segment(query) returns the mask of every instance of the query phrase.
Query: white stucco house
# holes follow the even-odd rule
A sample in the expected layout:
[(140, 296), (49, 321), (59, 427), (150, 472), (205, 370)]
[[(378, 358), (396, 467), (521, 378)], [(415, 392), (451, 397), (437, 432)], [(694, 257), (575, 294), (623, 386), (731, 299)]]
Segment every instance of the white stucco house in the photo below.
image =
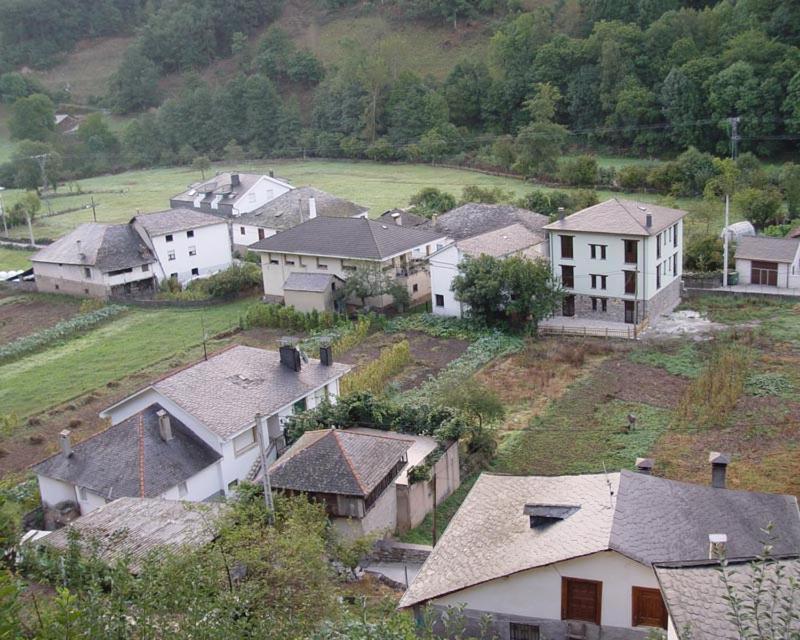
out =
[(232, 264), (232, 251), (227, 221), (213, 215), (189, 209), (171, 209), (165, 211), (136, 215), (130, 223), (157, 259), (155, 267), (155, 275), (158, 281), (173, 278), (184, 284), (193, 279), (210, 275), (229, 268)]
[[(430, 255), (445, 244), (446, 238), (440, 233), (423, 228), (409, 228), (395, 224), (386, 224), (365, 218), (317, 217), (251, 245), (249, 249), (261, 255), (265, 298), (287, 302), (287, 286), (296, 287), (297, 274), (305, 274), (304, 280), (315, 280), (304, 293), (304, 305), (321, 311), (330, 310), (331, 294), (337, 286), (359, 268), (379, 269), (407, 288), (412, 304), (427, 301), (430, 296), (430, 278), (427, 261)], [(382, 308), (392, 304), (391, 296), (383, 295), (368, 299), (370, 306)]]
[(156, 284), (154, 270), (157, 260), (150, 248), (130, 226), (125, 224), (86, 223), (33, 254), (31, 258), (36, 284), (38, 291), (104, 298), (145, 295), (153, 292)]
[(794, 289), (800, 290), (800, 238), (775, 238), (762, 236), (738, 238), (735, 253), (736, 272), (739, 276), (739, 285), (759, 285), (767, 288)]
[(292, 189), (292, 185), (271, 175), (233, 171), (220, 173), (206, 181), (193, 184), (185, 191), (170, 198), (171, 208), (187, 208), (219, 215), (225, 218), (235, 218), (258, 208)]
[(685, 211), (641, 202), (613, 198), (550, 223), (543, 228), (549, 233), (549, 253), (554, 277), (560, 282), (566, 293), (561, 311), (562, 316), (638, 324), (645, 319), (655, 320), (659, 315), (670, 312), (679, 302), (683, 259), (683, 218), (687, 215)]
[(659, 562), (706, 560), (724, 544), (729, 557), (751, 556), (761, 553), (764, 523), (772, 522), (781, 535), (773, 550), (776, 556), (800, 551), (800, 519), (796, 497), (724, 489), (725, 456), (712, 454), (713, 486), (695, 485), (652, 476), (646, 463), (640, 471), (552, 477), (481, 475), (399, 603), (420, 615), (427, 605), (438, 611), (462, 605), (470, 630), (477, 630), (484, 615), (491, 616), (491, 629), (501, 640), (580, 639), (645, 640), (653, 630), (669, 628), (668, 615), (653, 566)]
[(458, 273), (458, 266), (466, 256), (477, 257), (481, 255), (487, 255), (498, 258), (505, 258), (513, 256), (521, 256), (531, 259), (547, 259), (548, 244), (544, 233), (532, 231), (518, 222), (505, 227), (460, 240), (448, 245), (432, 254), (429, 259), (431, 279), (432, 310), (435, 315), (462, 317), (465, 310), (463, 303), (456, 300), (452, 287), (453, 280)]
[(198, 363), (161, 378), (100, 413), (112, 423), (108, 430), (72, 446), (69, 432), (61, 432), (61, 451), (35, 466), (44, 509), (56, 515), (63, 503), (75, 503), (82, 515), (120, 496), (154, 497), (202, 501), (230, 494), (241, 480), (250, 478), (259, 455), (258, 436), (269, 446), (272, 460), (284, 449), (283, 430), (285, 419), (295, 412), (313, 407), (324, 398), (338, 396), (340, 377), (350, 370), (350, 366), (333, 362), (328, 352), (324, 361), (310, 359), (304, 364), (297, 347), (286, 345), (278, 352), (236, 345)]

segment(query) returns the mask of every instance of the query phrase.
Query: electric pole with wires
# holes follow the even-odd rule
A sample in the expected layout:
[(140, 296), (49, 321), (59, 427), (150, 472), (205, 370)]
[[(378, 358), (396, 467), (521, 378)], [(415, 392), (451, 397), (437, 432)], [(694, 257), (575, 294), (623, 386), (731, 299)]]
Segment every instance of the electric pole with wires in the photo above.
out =
[[(730, 188), (726, 187), (725, 200), (725, 211), (723, 247), (723, 288), (728, 288), (728, 271), (729, 249), (729, 237), (730, 233), (729, 229), (730, 197)], [(740, 137), (738, 133), (738, 126), (740, 119), (738, 116), (729, 118), (729, 122), (731, 130), (731, 158), (735, 161), (737, 156), (738, 144)]]

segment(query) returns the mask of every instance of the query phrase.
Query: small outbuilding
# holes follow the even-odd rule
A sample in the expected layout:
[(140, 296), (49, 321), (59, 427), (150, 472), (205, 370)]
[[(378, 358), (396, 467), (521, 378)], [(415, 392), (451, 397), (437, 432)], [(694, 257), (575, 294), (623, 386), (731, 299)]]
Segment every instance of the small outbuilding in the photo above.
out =
[(795, 289), (800, 287), (800, 238), (777, 238), (761, 236), (755, 237), (742, 237), (738, 242), (735, 253), (736, 270), (739, 275), (739, 283), (745, 285), (758, 285), (770, 287)]
[(285, 304), (303, 312), (309, 312), (313, 310), (337, 311), (336, 291), (344, 285), (344, 280), (335, 274), (315, 273), (306, 273), (292, 272), (283, 284)]

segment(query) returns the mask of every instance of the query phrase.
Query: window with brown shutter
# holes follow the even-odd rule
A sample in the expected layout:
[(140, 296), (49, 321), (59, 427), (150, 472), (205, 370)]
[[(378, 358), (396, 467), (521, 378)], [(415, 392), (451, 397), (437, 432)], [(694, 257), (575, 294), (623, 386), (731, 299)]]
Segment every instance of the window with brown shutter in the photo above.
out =
[(570, 236), (560, 235), (561, 253), (561, 258), (573, 259), (573, 238), (574, 237)]
[(564, 288), (574, 288), (574, 266), (561, 265), (561, 269), (562, 281), (561, 283)]
[(666, 608), (659, 590), (652, 588), (637, 587), (633, 586), (632, 591), (632, 626), (643, 626), (656, 627), (667, 629), (667, 623), (668, 617)]
[(562, 577), (562, 606), (561, 617), (565, 620), (577, 620), (590, 622), (600, 625), (601, 619), (602, 582), (590, 580)]

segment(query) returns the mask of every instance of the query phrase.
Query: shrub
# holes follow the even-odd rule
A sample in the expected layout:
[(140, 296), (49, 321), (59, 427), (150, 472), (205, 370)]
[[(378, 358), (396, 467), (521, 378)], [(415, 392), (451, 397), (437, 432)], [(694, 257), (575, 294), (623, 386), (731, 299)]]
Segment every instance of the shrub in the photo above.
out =
[(560, 181), (569, 185), (576, 186), (585, 186), (590, 187), (596, 185), (598, 178), (598, 166), (595, 158), (587, 155), (583, 155), (576, 158), (563, 160), (560, 164), (558, 173)]
[(764, 396), (783, 396), (793, 391), (793, 384), (786, 376), (776, 373), (763, 373), (761, 374), (753, 374), (748, 377), (745, 384), (745, 392), (751, 395), (763, 397)]
[(619, 169), (617, 173), (617, 184), (623, 189), (633, 191), (638, 191), (644, 189), (648, 184), (648, 176), (650, 171), (647, 167), (640, 165), (628, 165)]
[(348, 322), (342, 316), (329, 312), (319, 312), (315, 310), (308, 312), (302, 312), (295, 310), (292, 306), (287, 307), (277, 304), (259, 303), (249, 307), (245, 315), (245, 325), (251, 327), (278, 328), (309, 332), (332, 328), (339, 323)]
[(346, 394), (357, 391), (367, 391), (377, 394), (384, 390), (389, 379), (399, 373), (412, 360), (408, 340), (403, 340), (382, 350), (378, 358), (344, 377), (341, 382), (341, 393)]
[(758, 228), (763, 228), (772, 225), (782, 224), (786, 217), (782, 209), (782, 197), (780, 191), (773, 187), (769, 187), (765, 189), (747, 188), (735, 194), (734, 200), (747, 220), (751, 222)]
[[(706, 273), (718, 271), (722, 270), (724, 257), (723, 242), (719, 237), (712, 235), (707, 236), (700, 236), (694, 237), (687, 243), (684, 260), (686, 269), (693, 272)], [(732, 260), (733, 250), (729, 250), (729, 262)]]
[(688, 388), (678, 407), (678, 415), (686, 426), (695, 427), (718, 427), (722, 425), (744, 390), (748, 361), (748, 355), (746, 351), (736, 346), (727, 346), (716, 350), (707, 366)]
[(528, 193), (517, 201), (517, 206), (551, 217), (558, 213), (560, 208), (567, 212), (572, 212), (572, 200), (570, 194), (562, 191), (545, 191), (540, 189), (536, 189)]
[(211, 297), (218, 298), (225, 298), (232, 297), (242, 292), (253, 290), (262, 285), (262, 274), (260, 266), (248, 262), (241, 265), (235, 265), (204, 280), (196, 280), (191, 283), (190, 287), (195, 283), (201, 283)]

